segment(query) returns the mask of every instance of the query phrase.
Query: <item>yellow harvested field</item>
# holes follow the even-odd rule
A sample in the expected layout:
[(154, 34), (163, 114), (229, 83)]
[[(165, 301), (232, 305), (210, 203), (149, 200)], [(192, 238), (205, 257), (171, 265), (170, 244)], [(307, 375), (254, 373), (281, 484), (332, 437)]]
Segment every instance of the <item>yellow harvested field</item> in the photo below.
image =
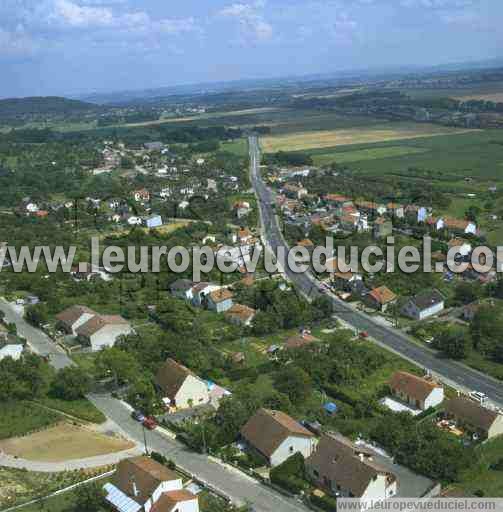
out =
[(60, 462), (68, 460), (91, 457), (127, 450), (133, 448), (135, 444), (121, 438), (103, 435), (86, 428), (66, 423), (61, 423), (53, 427), (24, 437), (7, 439), (0, 442), (0, 450), (10, 455), (29, 460), (44, 462)]
[(265, 137), (260, 141), (265, 152), (290, 151), (298, 151), (312, 149), (334, 147), (342, 145), (347, 145), (371, 143), (445, 135), (464, 133), (474, 130), (459, 129), (427, 124), (414, 124), (398, 125), (393, 126), (375, 126), (367, 128), (357, 128), (323, 131), (300, 132), (275, 136)]
[(496, 103), (503, 102), (503, 92), (496, 92), (494, 93), (478, 94), (474, 94), (460, 95), (454, 96), (455, 99), (464, 101), (471, 100), (480, 100), (496, 102)]

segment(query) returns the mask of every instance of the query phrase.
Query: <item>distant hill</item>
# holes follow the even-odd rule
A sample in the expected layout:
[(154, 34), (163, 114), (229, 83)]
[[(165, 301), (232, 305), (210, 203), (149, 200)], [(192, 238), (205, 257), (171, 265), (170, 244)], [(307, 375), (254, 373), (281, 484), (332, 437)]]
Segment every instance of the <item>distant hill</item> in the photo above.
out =
[(97, 105), (87, 102), (59, 97), (26, 97), (24, 98), (16, 98), (0, 100), (0, 120), (3, 118), (10, 118), (22, 116), (61, 114), (90, 111), (98, 109)]

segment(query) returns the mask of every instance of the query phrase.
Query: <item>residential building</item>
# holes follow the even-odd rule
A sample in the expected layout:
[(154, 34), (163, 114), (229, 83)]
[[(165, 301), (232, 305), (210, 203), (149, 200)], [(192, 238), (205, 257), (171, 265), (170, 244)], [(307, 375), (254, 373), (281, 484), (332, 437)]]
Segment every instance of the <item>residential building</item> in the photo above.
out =
[(321, 439), (315, 451), (306, 461), (306, 471), (311, 480), (327, 492), (335, 496), (358, 498), (362, 501), (375, 503), (393, 497), (397, 492), (398, 485), (396, 476), (385, 468), (373, 461), (374, 453), (367, 449), (356, 445), (348, 439), (339, 434), (324, 434)]
[(192, 302), (194, 306), (200, 307), (207, 304), (207, 296), (212, 292), (220, 289), (221, 287), (217, 285), (205, 282), (201, 282), (196, 284), (192, 287)]
[(16, 361), (20, 359), (23, 353), (24, 349), (24, 345), (20, 344), (8, 344), (0, 347), (0, 361), (5, 358), (9, 357)]
[(472, 247), (469, 242), (461, 238), (452, 238), (448, 243), (449, 250), (455, 248), (458, 256), (465, 257), (469, 256), (472, 251)]
[(388, 214), (395, 218), (400, 218), (400, 219), (405, 217), (405, 209), (403, 205), (391, 202), (387, 204), (387, 210)]
[(446, 417), (456, 421), (461, 427), (476, 433), (484, 439), (490, 439), (503, 434), (503, 415), (500, 411), (489, 409), (466, 397), (461, 396), (448, 400), (445, 405), (445, 413)]
[(363, 277), (359, 274), (351, 272), (335, 272), (332, 276), (332, 280), (336, 288), (350, 292), (351, 284), (357, 281), (361, 281)]
[(245, 217), (249, 214), (251, 210), (250, 205), (248, 202), (243, 201), (239, 201), (234, 204), (234, 210), (238, 219)]
[(311, 345), (319, 341), (319, 339), (311, 335), (309, 332), (304, 331), (299, 334), (289, 337), (284, 344), (284, 348), (289, 350), (293, 350), (306, 347)]
[(256, 310), (245, 305), (239, 304), (233, 304), (225, 313), (225, 318), (229, 320), (232, 323), (242, 326), (250, 326), (256, 314)]
[(283, 189), (283, 193), (288, 197), (294, 199), (300, 199), (308, 194), (308, 190), (301, 185), (302, 184), (296, 184), (288, 183), (284, 185)]
[(231, 291), (225, 288), (221, 288), (210, 293), (207, 297), (208, 301), (207, 300), (208, 309), (216, 311), (217, 313), (221, 313), (225, 312), (231, 308), (233, 304), (233, 295)]
[(56, 328), (63, 331), (67, 334), (77, 335), (77, 329), (98, 314), (94, 310), (82, 305), (75, 305), (66, 309), (62, 312), (56, 315)]
[(136, 202), (146, 202), (150, 201), (150, 195), (149, 191), (144, 188), (140, 189), (133, 192), (133, 197)]
[(145, 456), (141, 456), (122, 460), (118, 465), (111, 482), (104, 485), (105, 499), (117, 512), (199, 512), (197, 497), (183, 488), (183, 483), (180, 476), (163, 465)]
[(125, 336), (132, 333), (133, 329), (127, 320), (119, 315), (95, 315), (76, 329), (76, 335), (90, 345), (92, 351), (98, 351), (106, 347), (113, 347), (115, 343), (120, 336)]
[(145, 222), (146, 226), (151, 229), (155, 228), (160, 227), (163, 225), (162, 217), (159, 215), (154, 215), (152, 216), (147, 218)]
[(402, 314), (416, 320), (422, 320), (437, 314), (443, 310), (445, 306), (445, 299), (439, 291), (434, 289), (435, 290), (426, 290), (413, 297), (408, 300), (402, 309)]
[(254, 416), (252, 416), (240, 431), (241, 437), (247, 442), (248, 446), (263, 456), (267, 461), (270, 466), (277, 466), (296, 453), (301, 453), (305, 459), (312, 454), (315, 447), (315, 439), (313, 434), (285, 413), (278, 411), (263, 409), (259, 409)]
[(444, 390), (442, 386), (431, 379), (424, 378), (404, 371), (399, 371), (394, 373), (389, 383), (390, 388), (393, 396), (399, 400), (417, 409), (423, 410), (440, 405), (444, 399)]
[(209, 402), (209, 393), (207, 384), (189, 369), (170, 358), (160, 367), (157, 373), (155, 379), (156, 386), (158, 387), (165, 404), (178, 409), (190, 408), (196, 406)]
[(392, 304), (396, 303), (397, 299), (397, 295), (385, 286), (381, 286), (372, 290), (366, 295), (365, 300), (368, 305), (380, 311), (384, 312)]
[(178, 279), (170, 285), (169, 289), (171, 294), (175, 297), (181, 299), (185, 300), (189, 300), (189, 301), (193, 299), (193, 295), (192, 291), (194, 287), (194, 283), (187, 279)]

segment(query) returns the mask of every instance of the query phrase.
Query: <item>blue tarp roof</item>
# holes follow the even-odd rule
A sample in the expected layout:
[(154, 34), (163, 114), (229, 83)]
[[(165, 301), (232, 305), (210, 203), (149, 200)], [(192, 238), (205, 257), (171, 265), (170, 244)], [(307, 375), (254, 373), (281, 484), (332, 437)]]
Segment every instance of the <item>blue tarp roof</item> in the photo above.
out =
[(332, 402), (328, 402), (323, 406), (324, 410), (330, 413), (335, 413), (337, 410), (338, 409), (336, 404)]

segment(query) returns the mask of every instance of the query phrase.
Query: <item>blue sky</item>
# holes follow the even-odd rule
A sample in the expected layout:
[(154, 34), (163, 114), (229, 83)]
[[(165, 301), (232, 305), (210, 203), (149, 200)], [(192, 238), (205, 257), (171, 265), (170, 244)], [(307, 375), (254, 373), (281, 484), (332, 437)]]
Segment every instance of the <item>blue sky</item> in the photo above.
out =
[(503, 57), (503, 1), (497, 0), (182, 0), (0, 0), (0, 97), (57, 94), (66, 94), (146, 88), (189, 83), (296, 75), (406, 65), (427, 65)]

